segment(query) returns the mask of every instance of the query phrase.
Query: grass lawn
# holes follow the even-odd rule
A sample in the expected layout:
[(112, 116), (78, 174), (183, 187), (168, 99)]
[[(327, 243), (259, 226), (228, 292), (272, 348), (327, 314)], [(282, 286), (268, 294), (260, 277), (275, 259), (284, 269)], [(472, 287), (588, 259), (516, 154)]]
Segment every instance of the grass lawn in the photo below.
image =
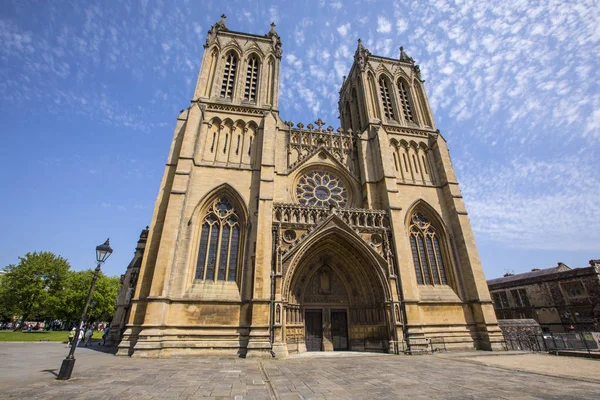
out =
[[(22, 332), (14, 332), (6, 330), (4, 331), (0, 331), (0, 342), (37, 342), (41, 341), (62, 342), (68, 342), (68, 331), (56, 331)], [(92, 338), (94, 340), (101, 340), (102, 336), (102, 332), (94, 331)]]

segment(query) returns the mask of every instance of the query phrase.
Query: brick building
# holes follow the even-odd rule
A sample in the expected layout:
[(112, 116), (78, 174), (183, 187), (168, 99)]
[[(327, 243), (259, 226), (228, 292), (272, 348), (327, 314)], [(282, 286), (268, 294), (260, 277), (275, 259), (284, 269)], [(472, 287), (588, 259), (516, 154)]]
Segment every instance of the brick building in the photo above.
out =
[(507, 274), (503, 277), (487, 281), (498, 320), (533, 318), (538, 322), (545, 332), (600, 331), (600, 260), (590, 260), (590, 266), (582, 268), (571, 268), (560, 262), (557, 267), (545, 269), (534, 269), (530, 272), (515, 275)]

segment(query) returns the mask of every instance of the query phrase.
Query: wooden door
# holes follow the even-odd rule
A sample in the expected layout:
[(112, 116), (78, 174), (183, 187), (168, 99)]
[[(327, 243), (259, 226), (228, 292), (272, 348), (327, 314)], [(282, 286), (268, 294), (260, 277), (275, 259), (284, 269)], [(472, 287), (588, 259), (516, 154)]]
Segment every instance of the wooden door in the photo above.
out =
[(306, 329), (305, 342), (307, 351), (321, 351), (322, 349), (323, 328), (322, 321), (322, 310), (306, 310), (305, 315), (305, 331)]
[(331, 313), (332, 340), (334, 350), (348, 350), (348, 339), (347, 316), (345, 310), (332, 310)]

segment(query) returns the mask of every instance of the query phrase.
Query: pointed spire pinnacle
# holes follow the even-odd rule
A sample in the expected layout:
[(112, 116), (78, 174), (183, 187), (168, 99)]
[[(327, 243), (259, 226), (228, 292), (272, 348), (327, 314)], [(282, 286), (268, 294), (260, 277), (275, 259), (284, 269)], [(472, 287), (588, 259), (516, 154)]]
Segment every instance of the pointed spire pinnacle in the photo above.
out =
[(360, 70), (364, 72), (366, 64), (367, 59), (370, 54), (370, 52), (363, 46), (362, 41), (360, 38), (358, 40), (357, 49), (354, 57), (355, 61), (358, 65)]
[(404, 50), (404, 49), (401, 45), (400, 50), (400, 56), (399, 60), (402, 61), (412, 63), (414, 63), (414, 59), (408, 56)]
[(270, 25), (271, 27), (270, 31), (265, 35), (266, 37), (271, 39), (272, 41), (272, 47), (276, 57), (281, 58), (282, 53), (281, 42), (280, 38), (275, 29), (276, 24), (273, 21)]
[(222, 14), (221, 17), (220, 21), (216, 22), (218, 23), (216, 24), (225, 29), (228, 29), (226, 28), (225, 19), (228, 17), (224, 14)]
[(225, 19), (227, 18), (225, 14), (222, 14), (220, 20), (212, 26), (208, 33), (206, 41), (205, 48), (207, 47), (216, 40), (218, 33), (218, 32), (222, 30), (227, 31), (228, 29), (226, 26)]

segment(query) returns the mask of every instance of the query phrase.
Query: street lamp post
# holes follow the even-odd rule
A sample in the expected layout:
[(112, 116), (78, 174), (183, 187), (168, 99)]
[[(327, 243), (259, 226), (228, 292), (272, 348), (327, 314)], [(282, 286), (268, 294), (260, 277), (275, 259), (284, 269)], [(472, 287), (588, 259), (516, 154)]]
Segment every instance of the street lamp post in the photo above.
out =
[(109, 244), (109, 238), (104, 243), (96, 247), (96, 256), (97, 266), (95, 270), (84, 308), (76, 332), (75, 336), (72, 341), (70, 350), (68, 356), (63, 360), (57, 379), (60, 380), (66, 380), (70, 379), (75, 362), (74, 354), (76, 349), (83, 323), (85, 321), (86, 315), (91, 299), (95, 283), (101, 270), (101, 265), (106, 261), (113, 251)]

